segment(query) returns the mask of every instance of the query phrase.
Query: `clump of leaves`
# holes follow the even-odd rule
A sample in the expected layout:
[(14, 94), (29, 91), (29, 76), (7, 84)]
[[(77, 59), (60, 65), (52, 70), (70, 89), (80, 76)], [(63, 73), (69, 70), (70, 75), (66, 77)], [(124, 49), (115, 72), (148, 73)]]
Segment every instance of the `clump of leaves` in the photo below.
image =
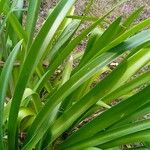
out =
[[(112, 24), (107, 24), (108, 28), (104, 29), (101, 27), (107, 23), (107, 16), (114, 10), (116, 6), (105, 15), (99, 18), (86, 15), (90, 8), (92, 0), (89, 3), (82, 16), (73, 16), (74, 8), (73, 6), (76, 0), (61, 0), (49, 13), (38, 34), (34, 36), (35, 28), (40, 8), (41, 0), (35, 1), (29, 1), (26, 18), (23, 22), (24, 15), (23, 0), (11, 1), (0, 0), (1, 23), (0, 30), (0, 47), (1, 51), (0, 56), (1, 60), (0, 71), (1, 69), (0, 82), (0, 150), (9, 149), (13, 150), (18, 149), (26, 150), (35, 149), (82, 150), (94, 150), (120, 147), (120, 145), (138, 142), (142, 142), (141, 149), (149, 146), (150, 138), (150, 119), (142, 117), (150, 113), (150, 88), (149, 84), (150, 78), (150, 73), (146, 72), (133, 79), (133, 76), (143, 67), (149, 64), (150, 60), (150, 29), (148, 28), (150, 23), (150, 17), (133, 26), (132, 24), (142, 11), (142, 7), (136, 10), (123, 22), (119, 16)], [(75, 54), (72, 51), (86, 38), (88, 38), (87, 46), (83, 52)], [(126, 53), (124, 60), (113, 70), (109, 69), (109, 64)], [(91, 119), (81, 127), (72, 132), (72, 130), (96, 112), (101, 110), (105, 108), (102, 113), (97, 114), (95, 118)], [(79, 27), (84, 21), (89, 21), (93, 23), (78, 34), (75, 34)], [(106, 71), (110, 72), (108, 76), (101, 80), (93, 87), (91, 85), (100, 75)], [(111, 107), (111, 103), (120, 98), (120, 102)], [(79, 58), (79, 64), (74, 67), (74, 61)], [(65, 132), (70, 133), (64, 138)], [(134, 90), (142, 86), (139, 90)]]

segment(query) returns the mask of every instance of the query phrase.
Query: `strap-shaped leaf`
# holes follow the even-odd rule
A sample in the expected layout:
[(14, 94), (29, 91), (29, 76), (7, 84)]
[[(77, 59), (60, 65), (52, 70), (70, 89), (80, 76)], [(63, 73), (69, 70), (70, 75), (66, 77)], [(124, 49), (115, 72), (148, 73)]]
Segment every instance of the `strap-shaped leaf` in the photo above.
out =
[(25, 31), (23, 29), (21, 25), (14, 14), (11, 14), (8, 19), (9, 19), (9, 21), (11, 24), (13, 28), (17, 34), (20, 39), (24, 39), (25, 45), (27, 41), (27, 36)]
[[(75, 0), (61, 0), (60, 2), (55, 8), (51, 14), (46, 21), (36, 38), (30, 49), (22, 67), (18, 80), (12, 100), (8, 124), (8, 140), (9, 146), (11, 149), (15, 149), (15, 139), (17, 130), (17, 118), (21, 101), (24, 91), (28, 81), (34, 70), (36, 66), (40, 60), (44, 51), (53, 37), (57, 29), (72, 6), (74, 4)], [(13, 121), (13, 125), (12, 123)]]
[[(57, 40), (56, 42), (49, 52), (48, 56), (47, 56), (46, 60), (51, 63), (55, 57), (57, 57), (62, 50), (67, 44), (71, 39), (78, 28), (80, 23), (79, 21), (72, 21), (64, 30), (60, 36)], [(40, 63), (36, 69), (37, 72), (39, 77), (41, 78), (44, 73), (43, 69), (42, 68), (41, 66), (40, 68)], [(45, 86), (47, 91), (50, 92), (52, 89), (46, 81)], [(40, 89), (38, 87), (38, 83), (34, 88), (35, 91), (39, 91)], [(44, 86), (43, 84), (42, 87)]]
[(79, 69), (84, 66), (87, 62), (89, 62), (92, 57), (93, 59), (93, 57), (97, 52), (97, 51), (102, 49), (103, 48), (112, 41), (116, 34), (120, 28), (121, 17), (120, 17), (116, 19), (109, 27), (99, 38), (100, 39), (97, 39), (93, 45), (93, 47), (89, 50), (91, 51), (87, 53), (89, 54), (85, 53), (85, 54), (81, 60), (80, 65), (78, 66), (78, 70)]
[[(65, 18), (61, 25), (60, 26), (55, 34), (54, 38), (57, 42), (56, 43), (57, 47), (55, 47), (55, 46), (53, 47), (58, 48), (58, 46), (60, 46), (59, 44), (60, 41), (59, 40), (63, 41), (65, 42), (61, 43), (60, 44), (63, 44), (61, 48), (60, 47), (59, 50), (57, 53), (59, 54), (59, 52), (60, 51), (65, 48), (67, 44), (71, 41), (71, 39), (83, 21), (84, 17), (84, 15), (81, 20), (82, 21), (76, 20), (72, 21), (72, 19)], [(90, 9), (92, 4), (93, 4), (93, 0), (89, 0), (89, 1), (86, 7), (83, 12), (85, 14), (87, 14), (88, 13)], [(47, 54), (49, 50), (53, 44), (51, 42), (47, 48), (46, 52), (44, 53), (44, 57), (48, 55)], [(67, 39), (66, 39), (62, 40), (61, 38), (63, 38), (64, 35), (66, 34), (66, 31), (69, 32), (67, 31), (70, 27), (72, 28), (72, 29), (70, 29), (70, 33), (68, 33), (68, 35), (68, 39), (67, 37), (67, 36), (65, 36)], [(75, 7), (73, 6), (70, 10), (67, 15), (70, 15), (74, 13)], [(71, 25), (73, 21), (74, 22), (73, 25), (76, 22), (76, 27), (75, 25), (74, 29), (72, 25), (72, 27), (70, 26), (68, 26), (69, 28), (66, 28), (66, 26), (70, 23)], [(58, 36), (63, 36), (61, 37)], [(55, 59), (57, 56), (54, 58)], [(54, 50), (53, 48), (52, 50)], [(50, 52), (51, 53), (51, 49)], [(51, 56), (51, 54), (49, 55)]]
[[(7, 3), (5, 1), (5, 6), (3, 12), (6, 16), (6, 17), (3, 22), (1, 27), (0, 28), (0, 34), (1, 32), (5, 26), (6, 22), (9, 21), (11, 26), (15, 32), (16, 33), (15, 35), (13, 34), (10, 34), (10, 36), (14, 35), (16, 37), (17, 34), (17, 37), (19, 37), (20, 40), (24, 39), (23, 40), (24, 47), (26, 46), (27, 38), (26, 34), (21, 25), (18, 19), (15, 15), (14, 13), (13, 15), (14, 9), (15, 8), (9, 8), (8, 4), (8, 0)], [(10, 31), (8, 30), (9, 26), (7, 26), (7, 32)]]
[(64, 30), (58, 39), (56, 43), (51, 50), (48, 56), (48, 60), (50, 60), (50, 64), (52, 60), (53, 62), (54, 56), (56, 57), (67, 44), (71, 39), (78, 27), (80, 23), (80, 21), (75, 21), (77, 20), (73, 21), (64, 29)]
[[(16, 18), (16, 23), (18, 20), (18, 26), (19, 24), (20, 22), (20, 30), (19, 28), (20, 31), (18, 32), (22, 32), (23, 30), (21, 31), (21, 27), (23, 18), (23, 10), (22, 12), (23, 8), (23, 0), (18, 0), (16, 1), (12, 1), (11, 7), (10, 10), (12, 10), (11, 14), (9, 15), (14, 15), (14, 18)], [(17, 45), (16, 44), (19, 40), (20, 38), (21, 40), (21, 37), (18, 37), (18, 34), (16, 34), (16, 30), (17, 30), (19, 29), (14, 29), (11, 25), (12, 24), (7, 23), (7, 27), (6, 31), (7, 29), (11, 42), (12, 40), (13, 45)], [(24, 35), (23, 35), (24, 37), (26, 36)], [(24, 41), (26, 40), (25, 38)], [(24, 46), (25, 48), (25, 43)], [(10, 21), (10, 18), (9, 19)], [(25, 32), (24, 33), (25, 35)], [(22, 38), (23, 39), (23, 36)]]
[[(137, 94), (131, 97), (115, 106), (110, 109), (109, 109), (100, 115), (84, 126), (78, 131), (75, 133), (69, 138), (64, 143), (64, 145), (68, 146), (76, 143), (94, 135), (99, 132), (109, 127), (115, 123), (122, 119), (126, 116), (128, 116), (132, 114), (133, 112), (139, 108), (144, 104), (149, 101), (150, 101), (150, 93), (149, 95), (150, 86), (147, 87)], [(109, 117), (109, 116), (113, 116), (114, 117)], [(142, 102), (141, 100), (142, 98)], [(84, 138), (83, 136), (84, 134)]]
[(84, 150), (101, 150), (101, 149), (94, 147), (90, 147), (83, 149)]
[[(64, 100), (64, 106), (62, 106), (62, 108), (63, 112), (67, 110), (65, 109), (69, 109), (72, 105), (72, 104), (77, 102), (77, 101), (81, 99), (81, 97), (82, 97), (86, 94), (91, 90), (91, 86), (93, 82), (98, 80), (99, 76), (106, 71), (110, 70), (109, 67), (108, 68), (107, 66), (103, 68), (97, 73), (84, 83), (76, 90)], [(105, 103), (101, 101), (100, 104), (102, 106), (108, 108), (110, 108), (110, 106), (109, 106)]]
[(8, 19), (13, 29), (21, 41), (21, 39), (25, 40), (23, 41), (24, 45), (24, 47), (26, 47), (27, 41), (28, 38), (26, 33), (20, 23), (18, 19), (15, 15), (16, 14), (13, 14), (13, 7), (11, 10), (8, 5), (7, 4), (4, 10), (4, 11), (6, 14), (10, 12), (11, 11), (12, 13), (9, 15)]
[(77, 143), (78, 144), (71, 145), (67, 148), (68, 147), (63, 147), (61, 144), (58, 149), (59, 150), (63, 150), (61, 149), (70, 150), (75, 150), (82, 149), (86, 147), (95, 146), (100, 145), (105, 143), (110, 142), (114, 140), (128, 135), (131, 136), (130, 134), (136, 133), (144, 130), (150, 129), (150, 119), (142, 121), (141, 121), (134, 123), (133, 123), (119, 127), (115, 129), (102, 132), (97, 134), (92, 137), (85, 140)]
[[(51, 48), (53, 47), (53, 43), (57, 43), (58, 41), (57, 42), (58, 38), (62, 35), (62, 33), (68, 25), (68, 24), (72, 22), (72, 20), (65, 17), (64, 19), (57, 30), (54, 36), (53, 41), (50, 42), (43, 55), (42, 60), (43, 58), (44, 60), (45, 56), (46, 58), (49, 53), (49, 51), (50, 53), (52, 49)], [(71, 7), (71, 8), (66, 15), (70, 14), (71, 12), (71, 14), (74, 13), (75, 8), (73, 7), (75, 6)], [(76, 28), (72, 30), (74, 30), (74, 33), (78, 28), (80, 26), (81, 22), (76, 26), (78, 27), (74, 27)], [(74, 35), (73, 32), (72, 34)], [(70, 37), (70, 39), (69, 42), (71, 39)]]
[[(39, 90), (45, 81), (46, 83), (46, 81), (63, 61), (70, 53), (76, 46), (91, 30), (107, 16), (111, 11), (110, 12), (96, 22), (80, 34), (79, 37), (76, 38), (68, 45), (66, 47), (55, 59), (55, 60), (48, 69), (48, 70), (43, 76), (40, 80), (36, 87), (37, 87)], [(120, 44), (129, 37), (133, 35), (145, 27), (147, 27), (150, 23), (150, 18), (147, 19), (136, 25), (130, 29), (114, 40), (109, 44), (105, 47), (96, 53), (95, 56), (96, 57), (106, 51), (107, 51)]]
[[(45, 82), (46, 82), (50, 75), (51, 76), (52, 74), (62, 62), (70, 53), (87, 35), (100, 23), (117, 7), (126, 1), (127, 0), (122, 0), (121, 2), (116, 5), (107, 13), (102, 17), (101, 17), (97, 19), (96, 19), (95, 23), (88, 28), (84, 31), (67, 45), (64, 49), (63, 52), (62, 51), (59, 55), (58, 54), (56, 58), (54, 58), (55, 60), (48, 69), (48, 71), (42, 76), (40, 80), (37, 84), (35, 89), (38, 90), (40, 90), (44, 83)], [(85, 13), (89, 11), (90, 5), (85, 9)], [(84, 20), (84, 16), (83, 18), (80, 20)], [(92, 0), (91, 0), (91, 4), (92, 2)]]
[(134, 21), (134, 20), (138, 18), (142, 11), (144, 7), (141, 7), (139, 8), (132, 13), (123, 23), (120, 29), (119, 28), (118, 34), (120, 35), (124, 32), (129, 28), (130, 28), (130, 26)]
[(144, 105), (136, 111), (130, 116), (128, 117), (123, 121), (121, 122), (130, 122), (136, 120), (136, 119), (146, 115), (150, 113), (150, 103), (147, 103)]
[[(120, 87), (115, 90), (102, 98), (101, 100), (97, 102), (95, 106), (89, 111), (88, 116), (90, 112), (91, 115), (91, 110), (93, 109), (92, 113), (93, 113), (100, 109), (101, 108), (97, 106), (102, 103), (100, 102), (103, 101), (107, 103), (111, 103), (112, 101), (113, 100), (122, 97), (120, 98), (124, 98), (124, 94), (125, 95), (132, 91), (136, 88), (149, 82), (150, 80), (150, 74), (149, 72), (145, 72), (145, 73), (138, 77), (132, 80)], [(148, 108), (150, 107), (148, 107), (149, 105), (148, 104), (144, 106), (146, 106), (146, 109), (143, 105), (143, 108), (142, 108), (136, 112), (130, 117), (121, 122), (122, 125), (123, 123), (129, 121), (127, 120), (131, 121), (133, 118), (133, 120), (137, 118), (138, 115), (139, 118), (149, 113)], [(134, 92), (133, 91), (131, 95), (128, 96), (130, 96), (136, 93)]]
[(28, 37), (28, 47), (29, 49), (30, 45), (32, 42), (34, 34), (35, 26), (37, 21), (40, 5), (42, 0), (38, 0), (34, 1), (30, 1), (29, 4), (28, 10), (26, 23), (26, 27), (25, 29), (27, 33)]
[(14, 48), (8, 58), (5, 64), (0, 77), (0, 115), (1, 113), (0, 118), (0, 149), (3, 149), (3, 126), (2, 128), (3, 124), (3, 115), (4, 103), (6, 94), (9, 81), (11, 74), (13, 68), (14, 62), (19, 51), (20, 47), (22, 43), (22, 41), (20, 41)]
[(147, 72), (142, 75), (136, 78), (129, 82), (130, 83), (125, 84), (117, 89), (111, 93), (105, 96), (102, 100), (102, 101), (107, 102), (109, 102), (113, 99), (117, 99), (117, 98), (126, 94), (137, 87), (141, 85), (150, 81), (150, 72)]
[[(107, 94), (112, 91), (116, 88), (124, 84), (128, 79), (150, 59), (148, 55), (146, 50), (144, 50), (144, 54), (142, 50), (138, 52), (137, 53), (134, 57), (131, 57), (128, 61), (124, 61), (121, 65), (108, 76), (103, 80), (94, 88), (87, 94), (82, 98), (81, 97), (80, 101), (75, 104), (58, 119), (55, 123), (52, 128), (52, 133), (54, 137), (54, 139), (63, 132), (70, 126), (72, 125), (75, 120), (85, 112), (106, 94)], [(67, 121), (64, 122), (64, 118), (68, 118)], [(137, 64), (141, 64), (138, 66), (136, 64), (136, 62), (140, 62)], [(135, 71), (132, 67), (133, 67), (136, 66)], [(145, 60), (145, 55), (147, 58), (146, 62)], [(143, 54), (143, 57), (141, 57), (142, 55), (140, 54)], [(138, 69), (136, 67), (140, 67)], [(138, 58), (137, 60), (135, 59)], [(145, 62), (142, 61), (144, 60)], [(132, 72), (131, 69), (132, 68)]]
[[(73, 58), (71, 55), (67, 62), (64, 69), (62, 76), (62, 78), (61, 82), (59, 86), (60, 87), (66, 82), (69, 80), (71, 73), (71, 72), (73, 68)], [(51, 131), (50, 128), (47, 132), (47, 133), (44, 139), (45, 139), (45, 142), (43, 144), (42, 149), (46, 149), (46, 147), (48, 147), (51, 143)], [(59, 115), (60, 110), (59, 112), (59, 110), (61, 105), (60, 103), (50, 115), (49, 118), (51, 118), (51, 120), (54, 120), (50, 122), (50, 123), (55, 121), (56, 119)]]
[(127, 0), (124, 0), (121, 2), (117, 5), (115, 6), (107, 13), (102, 17), (101, 17), (97, 20), (90, 26), (82, 32), (81, 33), (81, 34), (71, 41), (59, 54), (55, 57), (54, 58), (55, 61), (50, 65), (47, 72), (42, 76), (40, 80), (37, 84), (36, 89), (37, 90), (41, 89), (42, 85), (43, 87), (44, 82), (46, 82), (50, 75), (51, 76), (53, 73), (57, 68), (64, 60), (73, 50), (90, 32), (99, 24), (112, 12), (115, 8), (119, 5), (123, 3), (123, 1), (126, 1)]
[(0, 15), (3, 11), (4, 6), (7, 1), (5, 0), (1, 0), (0, 3)]
[(67, 62), (62, 75), (62, 80), (60, 86), (61, 86), (67, 82), (70, 78), (71, 73), (73, 68), (73, 58), (71, 55)]
[(136, 10), (126, 19), (122, 25), (123, 27), (128, 28), (129, 28), (131, 24), (132, 24), (135, 19), (137, 19), (143, 10), (144, 7), (143, 6), (141, 7)]
[[(127, 50), (134, 48), (140, 45), (145, 42), (150, 40), (150, 36), (148, 32), (149, 31), (150, 33), (150, 30), (148, 30), (140, 33), (129, 39), (124, 43), (121, 45), (120, 45), (107, 53), (105, 53), (96, 58), (88, 64), (81, 69), (80, 71), (73, 75), (69, 81), (64, 84), (61, 88), (50, 97), (49, 98), (48, 102), (45, 105), (41, 111), (37, 116), (34, 121), (29, 131), (28, 135), (29, 139), (27, 138), (29, 143), (27, 145), (31, 143), (30, 138), (34, 141), (34, 138), (37, 139), (35, 138), (40, 138), (40, 137), (36, 131), (38, 130), (39, 131), (43, 123), (48, 116), (51, 111), (65, 98), (72, 92), (77, 88), (84, 82), (87, 80), (100, 69), (104, 67), (104, 66), (108, 64), (117, 57), (121, 54)], [(54, 138), (56, 135), (57, 137), (59, 133), (60, 135), (60, 131), (56, 131), (58, 126), (59, 130), (61, 129), (61, 132), (65, 130), (65, 126), (67, 129), (67, 125), (65, 125), (61, 128), (62, 122), (60, 121), (61, 123), (54, 126), (55, 128), (56, 126), (56, 130), (53, 129), (54, 134)], [(87, 109), (91, 106), (87, 105), (89, 104), (85, 105), (87, 98), (89, 99), (89, 96), (88, 94), (88, 96), (84, 98), (84, 102), (80, 102), (82, 103), (81, 105), (85, 107), (89, 106)], [(95, 100), (93, 95), (95, 92), (91, 92), (93, 93), (90, 97), (93, 97), (90, 103), (94, 104)], [(70, 122), (70, 118), (66, 117), (68, 118), (68, 122)], [(77, 116), (80, 115), (81, 112), (80, 113), (79, 112)], [(73, 110), (76, 111), (77, 107)], [(81, 111), (83, 110), (79, 108), (80, 110)], [(146, 34), (147, 32), (147, 36), (146, 38)], [(99, 91), (97, 92), (98, 94), (99, 92)], [(44, 135), (44, 130), (43, 133)], [(32, 136), (34, 137), (33, 139)], [(138, 40), (138, 44), (137, 42)]]
[(123, 125), (126, 124), (130, 123), (135, 122), (138, 120), (139, 120), (146, 115), (150, 113), (150, 108), (149, 110), (150, 106), (150, 102), (149, 101), (143, 105), (141, 106), (143, 107), (141, 107), (132, 113), (131, 115), (126, 117), (122, 120), (121, 120), (112, 126), (111, 129), (113, 129)]
[(22, 12), (24, 4), (24, 0), (17, 0), (16, 4), (15, 8), (16, 6), (17, 12), (16, 10), (15, 14), (17, 17), (20, 23), (22, 24), (23, 18), (23, 10)]
[(97, 56), (106, 51), (107, 51), (115, 46), (116, 46), (121, 43), (128, 38), (132, 36), (144, 28), (148, 26), (149, 26), (150, 22), (150, 18), (147, 19), (134, 26), (125, 32), (115, 39), (109, 44), (96, 54), (96, 56)]
[[(139, 141), (137, 142), (142, 142), (142, 141), (146, 142), (150, 142), (150, 129), (146, 129), (148, 130), (145, 130), (129, 135), (122, 137), (113, 141), (109, 142), (105, 144), (104, 144), (97, 146), (103, 149), (105, 149), (116, 146), (116, 145), (120, 145), (133, 143)], [(148, 149), (143, 147), (139, 147), (140, 150), (148, 150)]]

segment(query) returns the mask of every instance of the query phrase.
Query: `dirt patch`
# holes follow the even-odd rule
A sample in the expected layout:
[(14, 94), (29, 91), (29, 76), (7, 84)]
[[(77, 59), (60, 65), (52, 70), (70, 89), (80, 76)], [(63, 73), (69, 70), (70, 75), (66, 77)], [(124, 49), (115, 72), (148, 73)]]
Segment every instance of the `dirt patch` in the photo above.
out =
[[(140, 19), (142, 19), (150, 17), (150, 0), (129, 0), (123, 4), (112, 13), (111, 17), (114, 18), (117, 16), (124, 15), (126, 16), (127, 15), (132, 11), (137, 8), (143, 6), (145, 7)], [(90, 15), (98, 16), (102, 16), (104, 14), (110, 9), (111, 9), (113, 5), (117, 4), (120, 1), (118, 0), (94, 0), (94, 2), (91, 8)], [(88, 2), (87, 0), (78, 0), (75, 5), (76, 7), (76, 13), (80, 15), (81, 15), (85, 7)], [(44, 2), (42, 2), (46, 4), (46, 7), (44, 9), (50, 8), (55, 5), (60, 0), (44, 0)]]

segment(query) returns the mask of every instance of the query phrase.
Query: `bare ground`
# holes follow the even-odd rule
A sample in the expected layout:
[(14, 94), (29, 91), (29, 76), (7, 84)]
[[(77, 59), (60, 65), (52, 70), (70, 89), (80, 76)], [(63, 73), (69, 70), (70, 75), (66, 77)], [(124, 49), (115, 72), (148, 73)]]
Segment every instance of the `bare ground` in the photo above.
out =
[[(150, 17), (150, 0), (129, 0), (123, 4), (117, 9), (116, 9), (112, 15), (112, 18), (121, 15), (126, 15), (130, 13), (133, 10), (139, 7), (143, 6), (145, 7), (144, 10), (143, 15), (142, 13), (141, 18), (145, 18)], [(101, 16), (102, 15), (108, 11), (108, 10), (112, 8), (112, 6), (116, 4), (120, 0), (94, 0), (94, 3), (91, 9), (90, 14), (91, 15)], [(78, 0), (76, 3), (76, 10), (77, 14), (82, 14), (82, 12), (84, 9), (86, 5), (90, 0)], [(47, 7), (46, 9), (51, 7), (55, 5), (60, 0), (45, 0), (46, 7)]]

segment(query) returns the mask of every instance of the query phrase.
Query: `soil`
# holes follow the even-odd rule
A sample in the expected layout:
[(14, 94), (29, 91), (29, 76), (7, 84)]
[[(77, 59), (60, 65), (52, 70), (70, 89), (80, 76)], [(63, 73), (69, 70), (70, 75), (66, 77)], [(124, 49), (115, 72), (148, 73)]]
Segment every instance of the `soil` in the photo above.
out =
[[(137, 8), (143, 6), (145, 7), (143, 12), (140, 18), (141, 19), (147, 18), (150, 17), (150, 0), (129, 0), (123, 4), (118, 8), (115, 10), (111, 16), (111, 19), (115, 18), (117, 16), (123, 15), (127, 15), (132, 11)], [(111, 7), (120, 1), (121, 0), (94, 0), (94, 2), (91, 8), (91, 10), (89, 14), (92, 15), (96, 16), (100, 16), (104, 14), (110, 9), (113, 8)], [(86, 5), (89, 1), (90, 0), (77, 0), (76, 5), (75, 3), (76, 9), (76, 13), (80, 15), (81, 15)], [(47, 10), (47, 9), (51, 8), (56, 5), (59, 0), (44, 0), (43, 2), (44, 6), (43, 9), (45, 13)]]
[[(132, 11), (139, 7), (144, 6), (144, 8), (143, 12), (140, 17), (138, 21), (142, 20), (145, 18), (146, 18), (150, 17), (150, 0), (128, 0), (127, 2), (123, 4), (119, 7), (109, 16), (109, 20), (112, 21), (117, 17), (121, 15), (122, 15), (125, 17), (131, 13), (131, 11)], [(111, 9), (113, 5), (115, 5), (120, 0), (94, 0), (94, 2), (88, 15), (95, 16), (99, 16), (99, 17), (103, 15)], [(41, 7), (40, 16), (38, 20), (37, 29), (38, 30), (41, 26), (41, 25), (44, 21), (50, 8), (52, 8), (60, 1), (58, 0), (43, 0)], [(76, 6), (75, 13), (78, 15), (82, 15), (82, 13), (86, 6), (89, 1), (90, 0), (77, 0), (76, 4), (74, 5)]]

